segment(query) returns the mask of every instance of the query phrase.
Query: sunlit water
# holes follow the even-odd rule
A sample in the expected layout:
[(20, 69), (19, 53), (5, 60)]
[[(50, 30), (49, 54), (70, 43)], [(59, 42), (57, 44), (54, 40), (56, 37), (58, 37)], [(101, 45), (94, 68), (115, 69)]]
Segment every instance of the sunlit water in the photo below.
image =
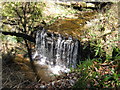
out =
[(38, 63), (41, 65), (47, 65), (49, 70), (54, 74), (57, 74), (58, 75), (63, 72), (68, 72), (71, 70), (68, 68), (73, 67), (71, 68), (76, 68), (77, 65), (79, 61), (78, 59), (79, 41), (77, 40), (75, 40), (71, 37), (66, 38), (60, 35), (56, 35), (52, 33), (50, 34), (47, 33), (46, 30), (43, 29), (43, 30), (37, 32), (36, 41), (36, 51), (34, 55), (33, 54), (33, 59), (37, 60), (37, 64)]

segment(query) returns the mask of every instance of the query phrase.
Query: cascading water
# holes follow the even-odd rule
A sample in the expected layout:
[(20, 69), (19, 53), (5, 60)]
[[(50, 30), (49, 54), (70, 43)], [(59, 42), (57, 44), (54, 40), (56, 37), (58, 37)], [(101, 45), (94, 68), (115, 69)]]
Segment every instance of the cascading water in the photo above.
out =
[(70, 67), (75, 68), (76, 68), (77, 65), (79, 60), (78, 59), (78, 55), (79, 41), (77, 40), (73, 40), (73, 38), (71, 37), (66, 38), (59, 34), (60, 35), (58, 35), (51, 33), (52, 34), (47, 33), (45, 29), (41, 30), (43, 31), (38, 31), (36, 37), (36, 52), (33, 57), (34, 60), (36, 57), (39, 62), (39, 64), (44, 65), (48, 65), (51, 71), (55, 74), (59, 74), (59, 72), (68, 72)]

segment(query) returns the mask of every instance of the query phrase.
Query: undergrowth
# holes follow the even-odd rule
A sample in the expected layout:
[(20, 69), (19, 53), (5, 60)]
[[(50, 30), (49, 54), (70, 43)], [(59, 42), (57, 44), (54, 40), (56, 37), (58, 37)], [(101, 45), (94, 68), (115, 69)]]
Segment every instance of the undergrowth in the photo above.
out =
[(113, 57), (107, 57), (105, 61), (103, 63), (101, 59), (97, 58), (90, 60), (92, 59), (88, 59), (85, 61), (83, 61), (79, 64), (77, 69), (75, 69), (76, 72), (80, 72), (81, 74), (81, 78), (79, 78), (78, 82), (72, 87), (75, 88), (81, 88), (85, 89), (87, 88), (94, 89), (99, 88), (97, 89), (102, 88), (113, 88), (118, 89), (120, 86), (120, 69), (119, 71), (120, 65), (120, 49), (118, 48), (114, 48), (113, 53)]

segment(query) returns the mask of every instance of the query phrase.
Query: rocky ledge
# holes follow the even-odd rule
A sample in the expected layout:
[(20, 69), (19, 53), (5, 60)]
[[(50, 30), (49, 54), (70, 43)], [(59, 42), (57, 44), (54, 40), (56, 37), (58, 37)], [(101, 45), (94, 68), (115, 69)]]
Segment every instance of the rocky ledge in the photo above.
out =
[(80, 79), (80, 73), (72, 72), (68, 73), (66, 73), (60, 76), (55, 76), (57, 77), (53, 80), (52, 80), (48, 83), (47, 83), (43, 81), (40, 82), (26, 87), (27, 88), (34, 88), (32, 87), (42, 89), (53, 90), (51, 89), (55, 90), (54, 89), (56, 90), (61, 89), (72, 88), (72, 87), (77, 81), (79, 77)]

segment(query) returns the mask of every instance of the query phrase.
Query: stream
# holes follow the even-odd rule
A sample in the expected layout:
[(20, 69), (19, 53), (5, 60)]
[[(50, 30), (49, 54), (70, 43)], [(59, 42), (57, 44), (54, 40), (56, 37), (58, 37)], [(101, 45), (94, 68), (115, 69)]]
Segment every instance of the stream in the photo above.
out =
[(86, 23), (84, 22), (88, 21), (93, 18), (93, 17), (95, 13), (93, 12), (84, 12), (86, 13), (79, 14), (79, 15), (78, 19), (60, 19), (55, 21), (55, 23), (54, 23), (47, 28), (48, 29), (44, 28), (42, 30), (38, 30), (36, 37), (36, 47), (34, 55), (33, 53), (33, 58), (39, 73), (40, 77), (42, 77), (42, 80), (46, 81), (46, 77), (48, 82), (51, 79), (55, 78), (54, 75), (61, 75), (62, 73), (66, 73), (70, 71), (70, 68), (76, 68), (79, 63), (81, 58), (80, 41), (80, 36), (84, 35), (84, 26)]

